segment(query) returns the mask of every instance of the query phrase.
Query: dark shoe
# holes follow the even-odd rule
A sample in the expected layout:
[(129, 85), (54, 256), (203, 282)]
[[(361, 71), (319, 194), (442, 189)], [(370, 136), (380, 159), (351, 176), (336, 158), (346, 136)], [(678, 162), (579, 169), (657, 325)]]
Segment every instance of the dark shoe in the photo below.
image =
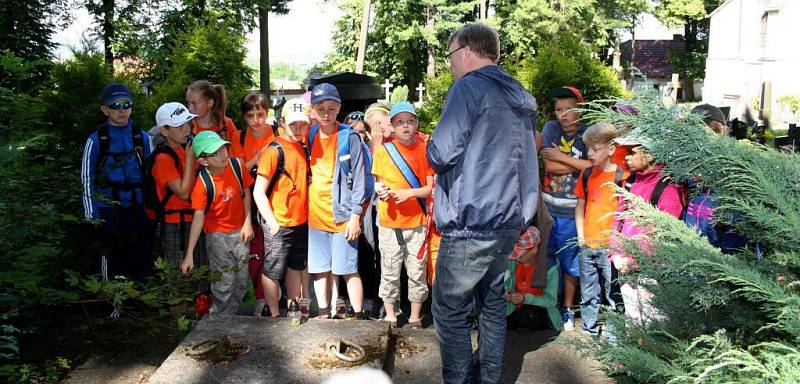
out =
[(344, 318), (347, 320), (355, 320), (357, 316), (357, 315), (354, 310), (353, 307), (348, 305), (345, 312)]
[(383, 306), (373, 305), (372, 309), (369, 313), (369, 318), (372, 320), (380, 320), (382, 317)]
[(371, 320), (370, 315), (370, 311), (364, 310), (364, 311), (357, 313), (356, 312), (355, 319), (358, 320)]

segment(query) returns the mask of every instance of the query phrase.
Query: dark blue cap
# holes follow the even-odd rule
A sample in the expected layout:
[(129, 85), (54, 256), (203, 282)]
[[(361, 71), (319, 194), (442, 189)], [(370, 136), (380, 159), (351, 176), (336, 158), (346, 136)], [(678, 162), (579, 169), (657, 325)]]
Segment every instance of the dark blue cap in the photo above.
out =
[(317, 85), (312, 89), (311, 94), (311, 104), (317, 104), (325, 100), (333, 100), (341, 103), (341, 99), (337, 89), (334, 85), (327, 83), (322, 83)]
[(101, 98), (103, 105), (107, 106), (118, 100), (123, 99), (132, 102), (132, 96), (129, 90), (125, 84), (117, 82), (108, 84), (104, 87), (101, 94)]

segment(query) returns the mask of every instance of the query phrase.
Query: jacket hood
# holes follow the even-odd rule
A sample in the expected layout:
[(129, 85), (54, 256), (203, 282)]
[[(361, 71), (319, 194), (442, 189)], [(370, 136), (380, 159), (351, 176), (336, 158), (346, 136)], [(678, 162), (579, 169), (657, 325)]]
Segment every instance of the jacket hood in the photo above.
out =
[(506, 102), (511, 106), (519, 111), (523, 111), (528, 115), (535, 115), (537, 110), (537, 104), (533, 96), (529, 94), (520, 83), (497, 65), (487, 65), (470, 73), (482, 79), (493, 83)]

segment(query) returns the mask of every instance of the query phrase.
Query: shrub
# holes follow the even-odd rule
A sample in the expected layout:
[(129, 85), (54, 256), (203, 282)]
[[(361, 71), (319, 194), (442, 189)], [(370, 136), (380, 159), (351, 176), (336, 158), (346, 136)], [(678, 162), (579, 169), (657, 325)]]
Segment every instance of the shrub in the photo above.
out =
[(442, 110), (447, 93), (453, 82), (453, 78), (448, 68), (441, 67), (437, 71), (438, 75), (433, 77), (427, 76), (425, 79), (426, 96), (422, 106), (418, 111), (420, 123), (419, 130), (426, 133), (431, 133), (435, 128), (441, 115)]

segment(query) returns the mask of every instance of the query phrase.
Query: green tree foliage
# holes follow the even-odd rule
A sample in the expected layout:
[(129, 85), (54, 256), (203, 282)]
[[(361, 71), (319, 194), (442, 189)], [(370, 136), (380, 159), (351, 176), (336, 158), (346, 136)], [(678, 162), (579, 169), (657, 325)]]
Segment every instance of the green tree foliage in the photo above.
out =
[(648, 8), (648, 0), (616, 0), (612, 1), (582, 0), (565, 1), (561, 0), (500, 0), (495, 3), (496, 17), (490, 22), (499, 28), (506, 56), (518, 60), (535, 55), (543, 45), (565, 33), (575, 34), (594, 49), (608, 45), (613, 28), (632, 28), (636, 16)]
[(587, 101), (623, 96), (624, 91), (615, 72), (593, 57), (588, 47), (581, 43), (579, 37), (565, 33), (543, 46), (534, 60), (522, 61), (520, 65), (512, 68), (537, 101), (539, 108), (539, 122), (542, 123), (552, 117), (553, 109), (552, 101), (547, 98), (548, 93), (552, 88), (568, 85), (577, 87)]
[(442, 110), (447, 93), (453, 82), (452, 73), (442, 65), (437, 71), (437, 76), (429, 77), (425, 78), (426, 96), (422, 106), (419, 110), (419, 130), (430, 134), (435, 128), (441, 115)]
[(226, 87), (228, 102), (227, 114), (236, 121), (241, 121), (239, 102), (246, 92), (255, 86), (252, 69), (245, 64), (246, 51), (244, 32), (232, 21), (227, 20), (219, 21), (213, 17), (203, 22), (198, 22), (194, 28), (178, 37), (179, 43), (173, 56), (173, 66), (166, 80), (155, 85), (155, 95), (147, 99), (144, 109), (145, 115), (141, 123), (149, 127), (155, 124), (154, 119), (155, 112), (160, 105), (169, 101), (184, 100), (188, 85), (195, 80), (204, 79), (216, 84), (221, 84)]
[(689, 115), (679, 106), (665, 107), (652, 95), (631, 102), (641, 111), (638, 116), (620, 115), (598, 105), (584, 115), (594, 121), (610, 121), (616, 126), (635, 127), (627, 135), (647, 142), (656, 161), (665, 164), (665, 172), (675, 180), (695, 180), (701, 188), (710, 188), (718, 204), (715, 217), (753, 241), (759, 241), (767, 251), (763, 260), (757, 263), (751, 246), (733, 255), (723, 254), (679, 220), (657, 210), (637, 197), (624, 194), (634, 208), (624, 214), (648, 230), (649, 247), (642, 247), (633, 239), (627, 239), (617, 248), (637, 258), (640, 267), (622, 278), (647, 287), (654, 295), (652, 302), (666, 317), (638, 325), (617, 316), (611, 316), (618, 340), (599, 347), (598, 354), (618, 382), (679, 383), (713, 383), (726, 382), (749, 383), (795, 383), (800, 377), (800, 354), (797, 347), (800, 336), (800, 298), (798, 294), (800, 261), (800, 210), (796, 203), (800, 198), (797, 181), (800, 176), (800, 159), (794, 153), (780, 153), (766, 147), (713, 134), (704, 125), (701, 116)]

